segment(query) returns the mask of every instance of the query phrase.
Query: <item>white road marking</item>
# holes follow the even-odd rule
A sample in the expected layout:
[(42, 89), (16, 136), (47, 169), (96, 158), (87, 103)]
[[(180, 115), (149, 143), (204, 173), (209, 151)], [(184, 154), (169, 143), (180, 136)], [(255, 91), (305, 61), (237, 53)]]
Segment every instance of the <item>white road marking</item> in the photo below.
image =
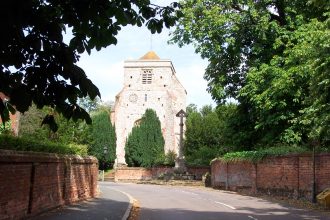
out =
[(180, 192), (192, 195), (198, 196), (198, 194), (196, 193), (186, 191), (182, 190), (180, 190)]
[(250, 218), (254, 220), (258, 220), (259, 219), (252, 217), (254, 216), (247, 216)]
[(202, 199), (207, 201), (211, 201), (212, 203), (212, 201), (216, 203), (227, 207), (231, 209), (236, 210), (236, 208), (230, 205), (220, 202), (208, 199), (206, 199), (202, 198), (199, 194), (187, 191), (181, 190), (178, 191), (180, 192), (196, 196), (199, 196), (201, 200)]
[(236, 208), (234, 207), (221, 202), (215, 201), (214, 200), (215, 203), (220, 204), (234, 210), (236, 210)]

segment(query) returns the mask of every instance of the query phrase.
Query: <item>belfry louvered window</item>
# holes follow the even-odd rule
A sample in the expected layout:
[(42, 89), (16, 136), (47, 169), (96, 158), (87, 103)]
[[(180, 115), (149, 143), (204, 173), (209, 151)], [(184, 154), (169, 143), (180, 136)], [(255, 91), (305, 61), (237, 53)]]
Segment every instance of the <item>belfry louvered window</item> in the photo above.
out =
[(143, 70), (142, 77), (142, 84), (151, 84), (152, 82), (152, 77), (153, 73), (152, 75), (152, 70)]

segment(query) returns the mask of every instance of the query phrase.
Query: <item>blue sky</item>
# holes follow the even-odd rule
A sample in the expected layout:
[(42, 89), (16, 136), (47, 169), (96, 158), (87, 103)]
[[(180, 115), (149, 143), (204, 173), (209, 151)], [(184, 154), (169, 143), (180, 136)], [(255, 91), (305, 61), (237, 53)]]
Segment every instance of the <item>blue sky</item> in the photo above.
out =
[[(144, 27), (139, 27), (125, 26), (119, 33), (117, 37), (118, 43), (114, 45), (104, 48), (100, 51), (93, 50), (91, 55), (83, 54), (80, 59), (78, 65), (84, 69), (87, 75), (100, 90), (103, 101), (115, 100), (115, 95), (123, 88), (123, 60), (138, 59), (151, 49), (150, 32)], [(195, 54), (193, 46), (187, 46), (180, 48), (176, 45), (171, 45), (167, 44), (169, 37), (169, 29), (164, 29), (162, 33), (152, 35), (152, 50), (156, 52), (161, 59), (170, 59), (175, 67), (177, 76), (187, 91), (187, 104), (194, 103), (200, 108), (204, 105), (210, 104), (215, 105), (211, 98), (210, 94), (206, 91), (207, 83), (203, 78), (204, 72), (207, 65), (207, 61), (202, 59), (198, 54)]]

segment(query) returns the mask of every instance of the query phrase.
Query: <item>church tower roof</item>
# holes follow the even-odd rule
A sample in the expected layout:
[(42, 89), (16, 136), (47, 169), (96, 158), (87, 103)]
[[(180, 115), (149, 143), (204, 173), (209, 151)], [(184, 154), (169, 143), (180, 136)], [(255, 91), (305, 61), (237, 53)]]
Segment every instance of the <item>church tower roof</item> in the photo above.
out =
[(160, 60), (159, 56), (153, 51), (150, 51), (148, 52), (143, 56), (139, 59), (141, 60)]

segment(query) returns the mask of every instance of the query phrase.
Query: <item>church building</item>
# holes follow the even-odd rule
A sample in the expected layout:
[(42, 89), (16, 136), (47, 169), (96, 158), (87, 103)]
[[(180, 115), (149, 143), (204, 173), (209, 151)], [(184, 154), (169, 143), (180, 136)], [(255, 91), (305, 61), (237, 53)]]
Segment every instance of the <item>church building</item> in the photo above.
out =
[(115, 123), (117, 140), (116, 147), (116, 154), (117, 158), (115, 162), (117, 166), (125, 165), (125, 142), (134, 125), (138, 123), (142, 116), (148, 108), (155, 110), (159, 119), (160, 119), (162, 132), (165, 141), (164, 152), (173, 151), (178, 154), (179, 148), (180, 126), (180, 119), (176, 115), (181, 109), (186, 110), (186, 98), (187, 92), (177, 78), (175, 70), (171, 61), (167, 59), (160, 59), (155, 52), (151, 51), (137, 60), (130, 60), (124, 61), (124, 86), (115, 99), (115, 103), (111, 113), (111, 120), (114, 125)]

